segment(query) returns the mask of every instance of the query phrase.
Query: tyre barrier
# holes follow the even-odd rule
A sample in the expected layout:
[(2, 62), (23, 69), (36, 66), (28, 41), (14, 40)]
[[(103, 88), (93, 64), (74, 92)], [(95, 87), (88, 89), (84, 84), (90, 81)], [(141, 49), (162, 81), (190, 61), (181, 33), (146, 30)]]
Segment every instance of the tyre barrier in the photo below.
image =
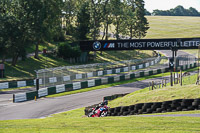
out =
[(176, 100), (160, 102), (144, 103), (139, 103), (134, 105), (126, 106), (121, 106), (113, 108), (110, 108), (108, 111), (108, 116), (121, 116), (134, 115), (143, 114), (160, 113), (170, 112), (181, 111), (198, 110), (200, 110), (200, 99), (174, 99)]
[(86, 106), (84, 111), (86, 116), (91, 112), (90, 109), (94, 108), (100, 104), (99, 102), (99, 104), (95, 104), (87, 107)]
[(117, 98), (122, 97), (130, 93), (126, 93), (124, 94), (115, 94), (111, 96), (106, 96), (103, 98), (103, 102), (105, 100), (113, 100)]

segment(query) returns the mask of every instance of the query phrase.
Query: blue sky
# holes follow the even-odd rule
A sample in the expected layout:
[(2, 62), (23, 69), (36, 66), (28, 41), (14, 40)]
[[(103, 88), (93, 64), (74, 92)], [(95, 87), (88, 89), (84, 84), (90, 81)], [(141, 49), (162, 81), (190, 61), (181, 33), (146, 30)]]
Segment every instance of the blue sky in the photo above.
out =
[(149, 11), (151, 12), (156, 9), (163, 10), (167, 10), (175, 7), (179, 5), (183, 5), (182, 6), (187, 9), (190, 7), (193, 7), (197, 9), (200, 13), (200, 0), (144, 0), (145, 2), (145, 8)]

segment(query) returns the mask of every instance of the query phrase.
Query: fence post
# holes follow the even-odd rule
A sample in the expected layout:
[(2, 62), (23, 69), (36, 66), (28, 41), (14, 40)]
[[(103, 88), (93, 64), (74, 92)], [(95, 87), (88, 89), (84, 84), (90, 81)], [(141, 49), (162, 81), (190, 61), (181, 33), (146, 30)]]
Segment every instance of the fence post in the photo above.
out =
[(182, 86), (182, 70), (180, 70), (180, 86)]
[(36, 90), (39, 90), (39, 79), (37, 77), (36, 82)]
[(171, 86), (173, 86), (173, 74), (171, 70), (170, 74), (170, 78)]
[(154, 81), (152, 81), (152, 91), (154, 86)]

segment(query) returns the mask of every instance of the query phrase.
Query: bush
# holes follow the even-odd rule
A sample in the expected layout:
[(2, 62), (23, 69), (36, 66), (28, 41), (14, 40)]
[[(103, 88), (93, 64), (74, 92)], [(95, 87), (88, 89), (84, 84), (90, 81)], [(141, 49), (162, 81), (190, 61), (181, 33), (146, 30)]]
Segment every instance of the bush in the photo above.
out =
[(81, 51), (78, 45), (72, 46), (68, 43), (66, 42), (62, 43), (60, 43), (58, 47), (58, 51), (57, 49), (58, 53), (57, 54), (58, 56), (63, 58), (64, 59), (73, 58), (80, 57), (81, 53)]

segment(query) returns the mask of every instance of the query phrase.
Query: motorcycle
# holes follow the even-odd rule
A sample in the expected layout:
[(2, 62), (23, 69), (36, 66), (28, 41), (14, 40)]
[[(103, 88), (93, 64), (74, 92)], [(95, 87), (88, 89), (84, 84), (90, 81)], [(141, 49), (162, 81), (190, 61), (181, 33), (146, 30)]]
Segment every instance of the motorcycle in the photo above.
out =
[(108, 109), (107, 102), (107, 101), (102, 102), (104, 103), (99, 104), (99, 106), (97, 106), (94, 108), (90, 109), (90, 114), (89, 112), (88, 117), (103, 117), (107, 116)]

